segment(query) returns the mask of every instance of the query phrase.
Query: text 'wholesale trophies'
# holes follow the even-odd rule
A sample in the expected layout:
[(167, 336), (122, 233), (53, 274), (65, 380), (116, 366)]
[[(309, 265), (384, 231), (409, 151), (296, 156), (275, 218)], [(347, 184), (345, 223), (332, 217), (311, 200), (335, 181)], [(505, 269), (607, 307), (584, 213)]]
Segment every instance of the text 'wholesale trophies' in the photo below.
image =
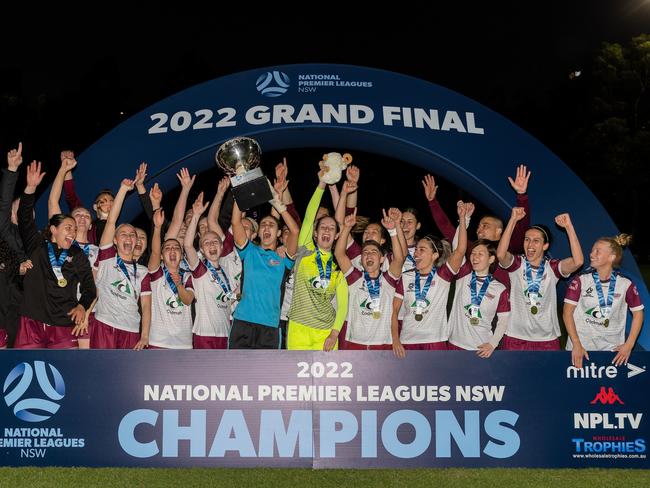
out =
[(230, 176), (233, 195), (238, 207), (243, 211), (267, 202), (273, 198), (268, 181), (259, 167), (261, 155), (261, 149), (258, 143), (254, 139), (246, 137), (237, 137), (227, 141), (221, 145), (216, 154), (215, 158), (218, 165), (224, 172)]

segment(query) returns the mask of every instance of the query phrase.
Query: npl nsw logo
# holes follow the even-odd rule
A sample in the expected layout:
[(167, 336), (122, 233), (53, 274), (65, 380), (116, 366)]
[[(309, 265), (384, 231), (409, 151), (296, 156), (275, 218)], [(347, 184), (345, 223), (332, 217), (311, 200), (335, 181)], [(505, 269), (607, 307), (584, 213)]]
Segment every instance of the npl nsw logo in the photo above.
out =
[(286, 93), (290, 85), (290, 80), (287, 74), (280, 71), (275, 70), (273, 71), (267, 72), (258, 77), (256, 84), (257, 91), (267, 97), (278, 97)]
[(3, 388), (4, 400), (8, 407), (13, 408), (14, 415), (21, 420), (28, 422), (40, 422), (51, 418), (60, 408), (59, 401), (63, 399), (65, 394), (65, 385), (62, 375), (53, 365), (40, 361), (34, 361), (33, 365), (26, 362), (21, 363), (14, 367), (5, 380)]

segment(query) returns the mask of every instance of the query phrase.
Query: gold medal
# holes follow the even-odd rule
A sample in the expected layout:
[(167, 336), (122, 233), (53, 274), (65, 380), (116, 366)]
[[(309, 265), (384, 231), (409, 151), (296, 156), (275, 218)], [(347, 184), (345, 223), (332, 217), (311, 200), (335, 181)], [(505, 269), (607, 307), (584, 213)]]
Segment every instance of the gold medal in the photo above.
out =
[(471, 317), (470, 320), (470, 324), (475, 326), (479, 324), (480, 321), (478, 317)]
[(378, 310), (374, 311), (373, 310), (372, 315), (373, 319), (377, 319), (376, 320), (381, 318), (381, 312)]
[(59, 287), (63, 288), (67, 286), (67, 280), (64, 278), (60, 278), (57, 283)]
[(420, 314), (416, 313), (415, 316), (415, 320), (417, 321), (421, 321), (423, 318), (423, 314), (419, 313)]
[(538, 307), (536, 305), (532, 305), (530, 310), (533, 315), (536, 315), (538, 312)]
[(604, 327), (608, 327), (609, 325), (609, 319), (607, 319), (609, 318), (605, 319), (603, 326), (604, 324)]

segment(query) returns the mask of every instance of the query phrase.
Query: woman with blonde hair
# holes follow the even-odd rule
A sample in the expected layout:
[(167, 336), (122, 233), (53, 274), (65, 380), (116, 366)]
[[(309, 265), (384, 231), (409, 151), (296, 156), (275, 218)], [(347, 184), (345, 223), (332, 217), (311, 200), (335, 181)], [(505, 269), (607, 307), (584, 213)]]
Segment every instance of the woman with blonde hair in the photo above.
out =
[[(621, 234), (614, 237), (602, 237), (595, 242), (590, 253), (590, 267), (586, 272), (575, 277), (568, 288), (564, 301), (563, 317), (569, 337), (566, 348), (572, 351), (572, 364), (581, 369), (583, 357), (589, 359), (588, 351), (617, 351), (613, 361), (616, 366), (626, 364), (642, 327), (644, 315), (643, 311), (644, 307), (635, 284), (617, 271), (623, 257), (623, 249), (630, 243), (631, 235)], [(632, 314), (632, 323), (627, 340), (624, 340), (628, 307)]]

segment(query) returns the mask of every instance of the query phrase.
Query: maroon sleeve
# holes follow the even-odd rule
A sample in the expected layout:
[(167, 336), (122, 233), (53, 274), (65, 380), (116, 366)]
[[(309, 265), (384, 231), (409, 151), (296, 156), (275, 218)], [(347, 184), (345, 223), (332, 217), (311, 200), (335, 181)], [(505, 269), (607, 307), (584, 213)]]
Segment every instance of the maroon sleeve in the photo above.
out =
[(449, 242), (452, 242), (455, 234), (456, 228), (452, 224), (437, 200), (438, 199), (434, 199), (428, 202), (430, 211), (435, 223), (442, 234)]
[(447, 263), (446, 263), (439, 268), (438, 267), (437, 273), (440, 277), (442, 279), (449, 282), (453, 281), (455, 279), (455, 275)]
[(353, 214), (356, 208), (357, 207), (347, 207), (346, 205), (345, 214), (347, 216)]
[(498, 265), (493, 273), (493, 275), (494, 279), (501, 283), (509, 289), (510, 287), (510, 278), (508, 272), (503, 268), (499, 266)]
[(193, 271), (192, 269), (192, 274), (191, 272), (193, 278), (198, 279), (204, 275), (205, 275), (208, 270), (206, 266), (203, 262), (200, 259), (197, 265)]
[(391, 287), (396, 288), (398, 284), (400, 278), (396, 278), (391, 275), (389, 271), (386, 271), (382, 273), (382, 275), (384, 279)]
[(151, 293), (151, 276), (148, 272), (147, 274), (143, 279), (141, 283), (140, 289), (140, 293)]
[(286, 205), (287, 211), (292, 217), (296, 222), (299, 228), (301, 225), (301, 219), (297, 211), (294, 203), (293, 202), (291, 203)]
[(519, 269), (522, 263), (522, 260), (520, 255), (514, 255), (512, 264), (508, 267), (506, 268), (500, 265), (503, 268), (509, 273), (515, 272), (518, 268)]
[(223, 242), (222, 255), (224, 257), (230, 254), (234, 249), (234, 239), (233, 234), (228, 231), (225, 238)]
[(349, 286), (353, 284), (359, 279), (362, 277), (362, 272), (357, 269), (353, 267), (352, 267), (345, 277)]
[(455, 277), (456, 280), (460, 279), (472, 273), (472, 268), (471, 264), (469, 260), (466, 260), (459, 270)]
[(64, 181), (63, 189), (65, 197), (66, 202), (68, 206), (70, 212), (75, 209), (84, 206), (82, 202), (78, 196), (75, 189), (74, 179)]
[(517, 194), (516, 201), (516, 206), (524, 208), (525, 214), (523, 219), (517, 222), (512, 234), (508, 250), (513, 254), (521, 254), (523, 251), (523, 247), (526, 230), (530, 228), (530, 224), (531, 220), (530, 215), (529, 202), (527, 194)]
[(353, 239), (351, 244), (350, 245), (346, 250), (346, 256), (351, 260), (361, 255), (361, 248), (357, 242)]
[(153, 282), (159, 279), (164, 276), (163, 270), (161, 266), (159, 266), (157, 270), (153, 272), (149, 272), (150, 280), (150, 282)]
[(560, 259), (552, 259), (549, 261), (549, 265), (558, 279), (565, 279), (566, 277), (561, 274), (559, 267), (560, 263)]
[(501, 292), (498, 303), (496, 313), (503, 313), (510, 312), (511, 310), (509, 298), (509, 293), (507, 288)]
[(637, 288), (635, 284), (631, 283), (627, 290), (625, 298), (626, 302), (631, 310), (634, 311), (643, 308), (643, 304)]
[(581, 276), (576, 276), (571, 282), (566, 292), (564, 301), (574, 304), (578, 303), (580, 299), (581, 289)]
[(395, 295), (399, 297), (403, 297), (404, 293), (404, 289), (403, 278), (400, 278), (397, 283), (396, 289), (395, 291)]
[(100, 248), (98, 254), (97, 258), (97, 262), (98, 262), (113, 258), (117, 255), (116, 250), (116, 249), (112, 244), (111, 246), (105, 249)]

